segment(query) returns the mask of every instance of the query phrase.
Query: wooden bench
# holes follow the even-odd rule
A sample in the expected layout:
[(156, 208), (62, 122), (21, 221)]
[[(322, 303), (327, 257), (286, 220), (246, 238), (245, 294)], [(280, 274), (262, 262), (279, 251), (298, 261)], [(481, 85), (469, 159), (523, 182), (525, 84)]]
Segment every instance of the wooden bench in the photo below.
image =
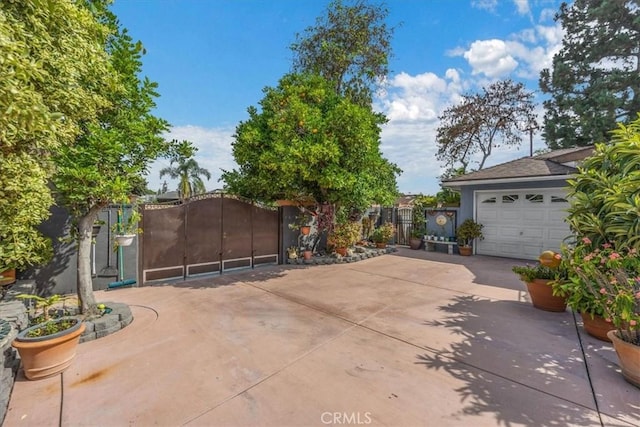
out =
[(453, 241), (444, 241), (428, 239), (424, 239), (425, 245), (425, 250), (431, 251), (435, 251), (436, 249), (435, 245), (438, 244), (447, 245), (447, 252), (449, 255), (453, 255), (453, 246), (457, 246), (457, 242)]

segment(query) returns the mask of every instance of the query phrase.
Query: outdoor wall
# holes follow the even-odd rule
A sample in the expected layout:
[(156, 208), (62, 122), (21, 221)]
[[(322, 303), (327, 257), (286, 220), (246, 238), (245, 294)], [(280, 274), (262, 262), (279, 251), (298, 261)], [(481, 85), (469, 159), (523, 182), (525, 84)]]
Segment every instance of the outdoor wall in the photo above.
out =
[[(69, 240), (70, 235), (71, 219), (66, 210), (60, 207), (54, 206), (51, 210), (52, 216), (40, 226), (40, 230), (46, 236), (52, 239), (54, 254), (53, 259), (46, 265), (37, 267), (18, 273), (18, 279), (33, 279), (36, 284), (37, 292), (51, 294), (71, 294), (77, 292), (77, 252), (75, 242)], [(96, 275), (93, 279), (93, 290), (106, 289), (109, 283), (117, 281), (117, 253), (113, 249), (113, 239), (109, 224), (115, 224), (117, 216), (118, 207), (114, 206), (99, 213), (99, 219), (105, 221), (95, 241), (95, 269)], [(137, 237), (132, 246), (124, 248), (123, 256), (125, 278), (137, 278)], [(125, 207), (125, 216), (129, 217), (130, 207)]]

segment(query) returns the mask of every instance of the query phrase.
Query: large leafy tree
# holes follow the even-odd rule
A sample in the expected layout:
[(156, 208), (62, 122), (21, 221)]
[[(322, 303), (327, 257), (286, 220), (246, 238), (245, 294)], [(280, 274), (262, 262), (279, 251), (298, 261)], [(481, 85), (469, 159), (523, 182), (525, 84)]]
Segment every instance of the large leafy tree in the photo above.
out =
[(51, 254), (51, 242), (36, 230), (48, 216), (53, 199), (48, 184), (53, 169), (50, 159), (50, 154), (72, 143), (84, 126), (94, 123), (99, 110), (108, 106), (110, 102), (101, 92), (115, 84), (110, 73), (110, 64), (102, 42), (106, 36), (106, 28), (98, 23), (89, 11), (69, 1), (22, 0), (0, 2), (0, 116), (0, 271), (6, 268), (20, 268), (45, 262)]
[(294, 71), (298, 73), (308, 73), (321, 75), (330, 82), (337, 93), (344, 95), (360, 105), (371, 105), (374, 88), (388, 75), (388, 61), (391, 54), (391, 40), (393, 29), (385, 23), (389, 10), (382, 4), (370, 4), (363, 0), (358, 0), (350, 4), (345, 4), (340, 0), (335, 0), (329, 4), (326, 14), (318, 18), (315, 26), (308, 27), (303, 34), (296, 34), (296, 42), (291, 45), (294, 56)]
[(160, 172), (160, 178), (166, 175), (173, 179), (179, 179), (178, 189), (181, 199), (186, 199), (196, 194), (200, 194), (206, 192), (205, 184), (201, 177), (204, 176), (208, 181), (211, 177), (210, 172), (206, 169), (201, 167), (193, 157), (198, 150), (188, 141), (184, 140), (177, 145), (175, 152), (170, 161), (170, 166), (163, 168)]
[(563, 3), (556, 19), (560, 21), (565, 31), (562, 48), (554, 57), (552, 69), (543, 69), (539, 83), (543, 93), (550, 94), (550, 99), (545, 101), (544, 136), (549, 147), (556, 148), (591, 145), (595, 142), (610, 141), (609, 131), (616, 127), (617, 122), (625, 123), (635, 118), (635, 113), (640, 111), (640, 65), (638, 59), (640, 52), (640, 4), (636, 0), (626, 1), (577, 0), (570, 4)]
[(535, 125), (533, 94), (525, 89), (523, 83), (516, 83), (511, 80), (502, 80), (494, 83), (477, 94), (464, 95), (460, 103), (446, 109), (439, 118), (440, 122), (437, 132), (438, 153), (436, 157), (450, 168), (455, 168), (459, 163), (464, 170), (469, 170), (469, 166), (479, 154), (478, 169), (482, 169), (487, 159), (492, 153), (494, 148), (502, 146), (517, 146), (522, 142), (522, 131)]
[(77, 226), (78, 262), (77, 290), (82, 313), (90, 313), (96, 310), (96, 302), (93, 294), (90, 265), (91, 233), (93, 224), (101, 210), (111, 202), (128, 200), (128, 196), (139, 182), (141, 174), (147, 171), (148, 165), (156, 158), (170, 153), (173, 144), (164, 140), (161, 135), (168, 127), (167, 122), (150, 114), (155, 106), (157, 84), (141, 76), (143, 48), (141, 42), (134, 42), (125, 29), (121, 28), (114, 14), (109, 10), (107, 0), (88, 1), (89, 8), (95, 16), (110, 32), (103, 42), (102, 49), (109, 54), (112, 75), (116, 78), (116, 83), (102, 93), (112, 105), (99, 111), (97, 123), (86, 124), (73, 144), (64, 145), (56, 152), (55, 161), (57, 170), (53, 180), (60, 202), (67, 207)]
[(386, 204), (392, 203), (397, 192), (395, 178), (400, 171), (395, 165), (384, 159), (380, 151), (380, 125), (386, 121), (382, 115), (374, 113), (370, 107), (363, 107), (336, 93), (331, 82), (318, 75), (289, 74), (283, 77), (278, 86), (265, 88), (265, 95), (260, 103), (261, 111), (254, 107), (249, 108), (249, 119), (237, 125), (233, 153), (239, 169), (222, 173), (230, 191), (254, 199), (269, 201), (280, 199), (311, 199), (319, 204), (328, 203), (355, 209), (363, 209), (375, 202)]

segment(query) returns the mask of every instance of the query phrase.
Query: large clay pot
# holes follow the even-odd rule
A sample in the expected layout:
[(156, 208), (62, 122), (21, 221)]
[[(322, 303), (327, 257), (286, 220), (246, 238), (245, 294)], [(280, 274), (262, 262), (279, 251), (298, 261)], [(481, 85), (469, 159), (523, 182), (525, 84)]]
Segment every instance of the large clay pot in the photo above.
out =
[(610, 330), (614, 330), (615, 328), (613, 324), (605, 321), (605, 319), (600, 316), (596, 316), (592, 317), (589, 313), (580, 313), (583, 321), (583, 325), (586, 332), (590, 335), (602, 341), (611, 342), (607, 335)]
[(458, 249), (461, 256), (471, 256), (472, 254), (472, 247), (470, 246), (459, 246)]
[(422, 242), (423, 241), (419, 238), (412, 237), (409, 241), (410, 248), (413, 250), (415, 250), (419, 249), (420, 246)]
[(386, 242), (382, 243), (378, 242), (375, 243), (377, 249), (382, 249), (386, 248), (387, 245)]
[(552, 288), (548, 283), (552, 280), (542, 279), (534, 279), (533, 282), (528, 282), (526, 283), (531, 299), (533, 306), (539, 309), (552, 312), (564, 312), (566, 309), (566, 298), (552, 295)]
[(312, 258), (313, 254), (314, 253), (310, 250), (305, 250), (303, 253), (303, 258), (306, 260), (310, 260)]
[(608, 338), (610, 339), (618, 356), (622, 373), (622, 374), (627, 381), (635, 386), (640, 388), (640, 346), (629, 343), (619, 338), (615, 329), (607, 333)]
[[(27, 334), (32, 330), (39, 327), (39, 325), (34, 326), (21, 331), (11, 345), (18, 350), (22, 363), (24, 372), (27, 379), (34, 380), (46, 378), (57, 374), (67, 369), (74, 359), (80, 336), (85, 329), (85, 324), (79, 319), (76, 324), (70, 328), (52, 335), (40, 337), (28, 337)], [(63, 321), (64, 317), (55, 321)]]

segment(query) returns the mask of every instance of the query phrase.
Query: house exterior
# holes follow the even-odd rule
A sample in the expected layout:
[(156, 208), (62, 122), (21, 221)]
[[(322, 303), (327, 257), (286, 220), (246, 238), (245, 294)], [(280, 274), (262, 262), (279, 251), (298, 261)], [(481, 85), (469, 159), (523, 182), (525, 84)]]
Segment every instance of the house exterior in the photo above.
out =
[(584, 159), (593, 153), (593, 146), (557, 150), (544, 154), (522, 158), (443, 181), (443, 186), (459, 191), (461, 195), (461, 203), (459, 215), (459, 223), (470, 217), (483, 225), (484, 240), (476, 241), (474, 251), (478, 254), (535, 260), (543, 250), (559, 250), (564, 239), (570, 235), (568, 224), (564, 221), (569, 205), (567, 199), (567, 182), (577, 171), (576, 167)]

